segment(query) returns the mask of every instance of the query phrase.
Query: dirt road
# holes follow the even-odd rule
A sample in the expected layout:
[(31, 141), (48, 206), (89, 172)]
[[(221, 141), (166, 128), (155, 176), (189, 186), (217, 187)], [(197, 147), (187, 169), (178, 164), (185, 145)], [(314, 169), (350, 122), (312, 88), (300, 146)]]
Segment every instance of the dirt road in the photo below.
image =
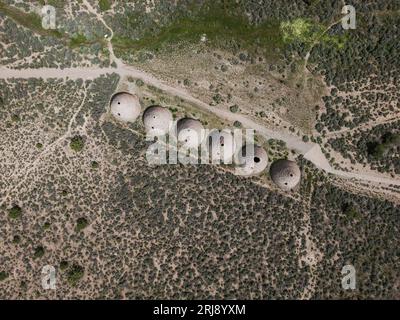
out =
[[(109, 30), (110, 34), (105, 37), (108, 42), (108, 47), (110, 55), (110, 60), (116, 64), (116, 68), (67, 68), (63, 69), (55, 68), (24, 69), (20, 70), (9, 69), (4, 67), (0, 67), (0, 79), (19, 78), (41, 78), (45, 79), (54, 78), (84, 79), (94, 79), (103, 75), (115, 73), (123, 77), (128, 76), (140, 79), (145, 83), (160, 89), (166, 93), (180, 98), (191, 103), (201, 109), (212, 113), (218, 117), (230, 121), (240, 121), (245, 128), (250, 128), (255, 130), (261, 135), (268, 139), (278, 139), (284, 141), (289, 149), (292, 149), (301, 154), (318, 168), (327, 172), (343, 178), (360, 180), (389, 185), (395, 185), (400, 186), (400, 180), (388, 178), (382, 175), (370, 173), (366, 174), (355, 172), (347, 172), (333, 169), (318, 144), (310, 142), (305, 142), (299, 137), (282, 130), (272, 130), (240, 114), (232, 113), (226, 110), (211, 106), (196, 98), (182, 88), (176, 88), (169, 85), (156, 78), (152, 75), (125, 64), (115, 56), (112, 44), (113, 30), (106, 23), (101, 14), (96, 11), (87, 0), (83, 0), (83, 3), (91, 14), (95, 15), (98, 20)], [(327, 30), (338, 22), (336, 20)], [(307, 55), (306, 60), (308, 60), (311, 50)]]

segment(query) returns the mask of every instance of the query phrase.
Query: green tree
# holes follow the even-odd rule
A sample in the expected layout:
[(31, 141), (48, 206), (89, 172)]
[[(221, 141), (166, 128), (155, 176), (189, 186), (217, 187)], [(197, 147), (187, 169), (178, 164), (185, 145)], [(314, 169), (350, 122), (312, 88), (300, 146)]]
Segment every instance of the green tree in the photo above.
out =
[(100, 10), (104, 12), (105, 11), (109, 10), (111, 7), (110, 1), (108, 0), (99, 0), (99, 4)]
[(235, 104), (235, 105), (230, 106), (230, 111), (233, 113), (235, 113), (239, 111), (239, 107)]
[(60, 270), (63, 271), (67, 269), (69, 265), (68, 261), (64, 260), (60, 262)]
[(14, 205), (9, 211), (9, 217), (13, 219), (17, 219), (21, 217), (22, 215), (22, 208), (17, 205)]
[(352, 204), (347, 203), (343, 205), (342, 211), (346, 218), (350, 220), (357, 219), (361, 216), (360, 215), (358, 211)]
[(80, 136), (76, 136), (72, 138), (70, 143), (70, 147), (73, 151), (78, 152), (79, 152), (83, 149), (84, 145), (84, 139)]
[(97, 161), (92, 161), (91, 164), (92, 169), (96, 169), (100, 166), (99, 165)]
[(86, 218), (82, 217), (80, 218), (78, 218), (76, 222), (76, 230), (79, 231), (83, 230), (84, 229), (88, 226), (88, 222)]
[(240, 128), (242, 125), (240, 121), (235, 121), (233, 125), (237, 128)]
[(9, 276), (7, 272), (3, 271), (1, 271), (0, 274), (0, 281), (2, 281), (8, 278)]
[(45, 254), (45, 250), (43, 246), (39, 246), (35, 248), (34, 254), (34, 258), (40, 258)]
[(11, 241), (15, 244), (16, 244), (20, 243), (21, 239), (19, 235), (15, 235), (13, 238), (13, 241)]
[(67, 274), (67, 280), (70, 285), (75, 286), (79, 280), (83, 277), (84, 273), (84, 268), (76, 264), (74, 264), (70, 269)]

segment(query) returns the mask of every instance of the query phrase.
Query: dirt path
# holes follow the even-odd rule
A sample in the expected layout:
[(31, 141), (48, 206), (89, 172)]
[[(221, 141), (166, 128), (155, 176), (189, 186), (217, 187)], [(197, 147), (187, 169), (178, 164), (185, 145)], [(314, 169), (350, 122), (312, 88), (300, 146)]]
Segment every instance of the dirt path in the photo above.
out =
[(236, 121), (240, 121), (244, 127), (251, 128), (267, 138), (277, 139), (285, 141), (288, 148), (295, 150), (303, 155), (318, 167), (325, 170), (329, 170), (330, 166), (325, 157), (320, 150), (319, 145), (311, 142), (305, 143), (298, 137), (283, 131), (272, 130), (261, 125), (241, 114), (235, 114), (226, 110), (211, 106), (192, 96), (184, 89), (171, 87), (151, 75), (127, 65), (124, 65), (117, 68), (67, 68), (62, 70), (55, 68), (26, 69), (18, 70), (4, 68), (0, 68), (0, 78), (6, 79), (13, 78), (40, 78), (44, 79), (57, 78), (80, 79), (94, 79), (102, 75), (115, 73), (121, 76), (128, 76), (140, 79), (144, 82), (160, 89), (168, 94), (178, 97), (188, 102), (193, 104), (201, 109), (214, 114), (219, 117), (232, 122)]
[(306, 54), (304, 60), (304, 72), (305, 74), (309, 73), (309, 70), (307, 68), (308, 61), (311, 55), (311, 53), (313, 49), (319, 42), (322, 37), (334, 26), (340, 22), (341, 22), (342, 18), (338, 19), (340, 20), (335, 21), (328, 26), (327, 29), (322, 32), (318, 38), (314, 40), (315, 41), (311, 44), (310, 48)]
[(160, 89), (166, 93), (180, 98), (195, 105), (199, 108), (212, 113), (218, 117), (230, 121), (240, 121), (245, 128), (252, 128), (267, 139), (278, 139), (284, 141), (288, 148), (292, 149), (302, 154), (318, 168), (343, 178), (352, 179), (356, 179), (378, 183), (397, 185), (400, 186), (400, 180), (387, 178), (381, 175), (365, 174), (353, 172), (347, 172), (333, 169), (326, 158), (318, 144), (310, 142), (303, 142), (301, 138), (290, 134), (284, 131), (272, 130), (261, 125), (241, 114), (235, 114), (228, 111), (211, 106), (192, 96), (186, 91), (180, 88), (176, 88), (168, 85), (151, 75), (127, 65), (121, 65), (116, 68), (69, 68), (63, 69), (53, 68), (25, 69), (19, 70), (4, 68), (0, 68), (0, 78), (4, 79), (17, 78), (21, 78), (25, 79), (32, 78), (40, 78), (44, 79), (57, 78), (80, 79), (94, 79), (103, 75), (115, 73), (121, 76), (129, 76), (140, 79), (144, 82)]
[[(54, 151), (55, 148), (60, 146), (62, 142), (66, 139), (70, 137), (73, 127), (75, 121), (77, 116), (82, 109), (87, 99), (88, 88), (84, 84), (84, 95), (81, 102), (78, 107), (76, 112), (74, 113), (69, 122), (66, 132), (56, 140), (50, 144), (45, 147), (36, 158), (34, 161), (29, 163), (23, 168), (13, 172), (5, 180), (10, 182), (9, 184), (9, 188), (4, 198), (8, 198), (9, 194), (19, 188), (26, 180), (31, 172), (36, 169), (38, 165), (40, 165), (43, 158), (50, 152)], [(18, 181), (18, 184), (13, 184), (12, 181)]]
[(307, 299), (311, 299), (315, 291), (317, 279), (316, 273), (318, 264), (322, 260), (323, 256), (322, 252), (318, 248), (312, 237), (311, 210), (312, 201), (313, 197), (314, 187), (311, 183), (307, 202), (305, 204), (306, 207), (304, 211), (303, 223), (303, 227), (300, 232), (300, 243), (303, 236), (305, 240), (305, 251), (304, 255), (300, 256), (300, 261), (308, 265), (310, 278), (307, 286), (305, 287), (301, 297), (302, 300)]
[[(110, 60), (116, 63), (117, 68), (68, 68), (64, 69), (54, 68), (25, 69), (17, 70), (0, 67), (0, 79), (21, 78), (38, 78), (47, 79), (52, 78), (85, 79), (94, 79), (103, 75), (115, 73), (122, 77), (127, 76), (138, 78), (147, 84), (155, 87), (163, 91), (168, 94), (178, 97), (191, 103), (199, 108), (214, 114), (218, 117), (230, 121), (240, 121), (244, 127), (253, 129), (263, 136), (268, 139), (278, 139), (284, 141), (289, 149), (292, 149), (301, 154), (318, 168), (327, 172), (343, 178), (362, 180), (377, 183), (397, 185), (400, 186), (400, 180), (387, 178), (381, 175), (365, 174), (354, 172), (346, 172), (333, 169), (318, 144), (310, 142), (303, 142), (300, 137), (292, 135), (285, 131), (272, 130), (240, 114), (235, 114), (228, 111), (211, 106), (196, 98), (183, 89), (173, 87), (159, 80), (152, 75), (125, 64), (114, 55), (112, 44), (113, 31), (105, 22), (101, 14), (96, 11), (87, 0), (83, 0), (83, 4), (87, 7), (88, 11), (96, 16), (99, 21), (111, 32), (107, 38), (110, 55)], [(306, 55), (305, 68), (313, 46)], [(324, 31), (326, 32), (339, 21), (335, 21)]]
[(110, 55), (110, 61), (115, 62), (118, 67), (123, 66), (123, 62), (115, 56), (112, 44), (112, 39), (114, 35), (114, 33), (111, 27), (109, 27), (103, 18), (101, 14), (96, 11), (87, 0), (83, 0), (82, 2), (87, 8), (89, 12), (96, 16), (97, 19), (109, 30), (110, 34), (105, 38), (107, 41), (108, 48)]
[(339, 130), (328, 132), (324, 137), (329, 138), (333, 137), (334, 138), (338, 136), (360, 130), (370, 129), (374, 127), (382, 124), (386, 124), (398, 121), (400, 120), (400, 114), (398, 114), (398, 115), (369, 122), (365, 123), (362, 124), (353, 128), (344, 128)]

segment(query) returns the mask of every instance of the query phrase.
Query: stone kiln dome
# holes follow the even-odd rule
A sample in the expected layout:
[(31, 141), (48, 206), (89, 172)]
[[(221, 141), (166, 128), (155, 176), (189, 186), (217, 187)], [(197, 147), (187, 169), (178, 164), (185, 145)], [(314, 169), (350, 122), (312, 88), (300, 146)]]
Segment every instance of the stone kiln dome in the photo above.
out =
[(112, 115), (116, 118), (121, 121), (128, 122), (133, 122), (137, 119), (141, 112), (141, 108), (139, 100), (137, 96), (129, 93), (124, 92), (120, 92), (115, 94), (112, 98), (110, 103), (111, 111)]
[(171, 112), (166, 108), (157, 105), (155, 106), (151, 106), (146, 109), (143, 115), (143, 121), (145, 128), (146, 132), (151, 134), (158, 135), (164, 135), (168, 133), (172, 123), (173, 119)]
[(190, 148), (195, 148), (200, 145), (204, 138), (204, 128), (200, 121), (190, 118), (181, 118), (177, 123), (177, 139), (179, 143), (183, 143), (186, 146)]
[(238, 160), (239, 158), (239, 165), (236, 171), (241, 175), (247, 176), (256, 175), (260, 173), (267, 167), (268, 163), (268, 156), (266, 151), (260, 146), (254, 145), (254, 154), (246, 154), (246, 145), (240, 150)]
[(297, 186), (300, 181), (301, 177), (301, 173), (299, 168), (296, 162), (288, 160), (282, 159), (278, 160), (271, 165), (270, 172), (271, 177), (274, 183), (280, 188), (284, 190), (288, 190), (292, 189)]
[(207, 142), (208, 151), (211, 161), (214, 162), (232, 163), (232, 159), (235, 152), (236, 144), (233, 136), (231, 130), (213, 130), (208, 137), (208, 144)]

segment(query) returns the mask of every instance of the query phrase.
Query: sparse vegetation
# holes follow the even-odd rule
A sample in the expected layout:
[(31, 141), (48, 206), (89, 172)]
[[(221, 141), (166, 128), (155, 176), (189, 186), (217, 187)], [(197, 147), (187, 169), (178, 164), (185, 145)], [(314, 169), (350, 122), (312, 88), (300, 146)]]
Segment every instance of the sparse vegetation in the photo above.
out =
[(92, 169), (96, 169), (100, 166), (99, 165), (97, 161), (92, 161), (91, 163), (91, 167)]
[(109, 0), (99, 0), (99, 4), (100, 10), (104, 12), (105, 11), (109, 10), (111, 8), (111, 4)]
[(400, 134), (396, 134), (388, 133), (382, 137), (381, 142), (376, 142), (368, 143), (368, 153), (374, 157), (375, 158), (381, 158), (386, 155), (392, 147), (399, 147), (400, 145)]
[(73, 48), (75, 48), (81, 46), (87, 41), (86, 37), (82, 34), (78, 34), (71, 38), (70, 42), (70, 46)]
[[(295, 160), (303, 171), (299, 187), (288, 193), (276, 191), (266, 169), (260, 176), (246, 178), (234, 175), (230, 167), (177, 165), (149, 166), (145, 159), (147, 147), (141, 120), (126, 125), (110, 120), (107, 110), (111, 96), (118, 90), (138, 90), (143, 108), (156, 104), (167, 107), (176, 119), (186, 116), (199, 118), (206, 128), (242, 127), (241, 123), (212, 116), (189, 103), (131, 75), (128, 80), (114, 68), (115, 75), (105, 74), (94, 79), (67, 79), (64, 72), (57, 78), (0, 78), (0, 127), (2, 142), (0, 189), (4, 199), (0, 217), (3, 234), (1, 280), (18, 273), (18, 278), (3, 281), (0, 298), (37, 299), (48, 298), (37, 278), (43, 265), (54, 264), (60, 270), (56, 297), (64, 299), (115, 299), (123, 295), (128, 299), (297, 299), (305, 296), (311, 299), (398, 299), (399, 262), (398, 258), (399, 186), (340, 178), (316, 168), (295, 148), (289, 150), (284, 141), (257, 136), (256, 142), (268, 152), (269, 162), (284, 158)], [(95, 4), (95, 9), (108, 10), (102, 16), (115, 34), (113, 41), (117, 56), (160, 79), (223, 111), (240, 112), (258, 122), (293, 135), (297, 141), (318, 143), (333, 165), (339, 166), (340, 153), (364, 174), (362, 166), (388, 173), (395, 182), (400, 169), (399, 142), (398, 100), (398, 39), (398, 13), (388, 1), (356, 2), (358, 18), (357, 29), (346, 31), (334, 23), (340, 16), (341, 1), (244, 1), (160, 1), (144, 6), (122, 2), (109, 10), (109, 0)], [(31, 7), (27, 2), (0, 1), (0, 11), (3, 18), (0, 33), (5, 42), (2, 65), (18, 70), (29, 68), (108, 68), (111, 64), (104, 34), (107, 28), (79, 2), (68, 2), (68, 14), (60, 10), (60, 38), (35, 26), (36, 21), (17, 22), (30, 16), (21, 13)], [(357, 290), (342, 290), (340, 269), (349, 262), (357, 268)], [(302, 125), (303, 114), (307, 114), (310, 126)], [(67, 2), (50, 0), (59, 9)]]
[(9, 277), (9, 274), (8, 273), (4, 271), (0, 271), (0, 282), (3, 281)]
[[(118, 51), (147, 49), (156, 50), (169, 45), (185, 42), (193, 43), (199, 41), (204, 33), (206, 34), (209, 45), (226, 48), (233, 42), (239, 43), (250, 50), (256, 50), (254, 44), (257, 43), (257, 50), (263, 49), (269, 56), (274, 56), (277, 48), (281, 48), (283, 43), (278, 24), (270, 21), (257, 25), (251, 25), (244, 16), (232, 12), (232, 8), (223, 7), (210, 1), (207, 6), (200, 7), (192, 6), (197, 14), (178, 16), (173, 22), (163, 27), (155, 33), (149, 32), (139, 39), (134, 40), (125, 35), (116, 35), (113, 39), (113, 44)], [(128, 15), (123, 19), (134, 19)], [(135, 25), (130, 20), (127, 25)]]
[(283, 36), (284, 41), (289, 43), (296, 42), (304, 43), (305, 45), (310, 46), (315, 44), (318, 42), (323, 43), (334, 44), (341, 48), (343, 47), (344, 43), (344, 37), (337, 36), (333, 36), (326, 32), (327, 28), (321, 24), (313, 22), (311, 20), (300, 18), (298, 18), (292, 21), (286, 21), (282, 22), (280, 26)]
[(86, 218), (82, 217), (81, 217), (77, 219), (76, 224), (76, 230), (79, 231), (83, 230), (84, 229), (88, 226), (88, 222)]
[(80, 136), (76, 136), (72, 138), (70, 143), (70, 147), (73, 151), (78, 152), (79, 152), (83, 149), (84, 145), (84, 139)]
[(396, 174), (400, 174), (400, 158), (392, 155), (399, 154), (400, 150), (398, 122), (395, 122), (389, 125), (377, 125), (371, 129), (344, 135), (335, 139), (329, 139), (328, 141), (334, 150), (338, 151), (346, 158), (355, 163), (370, 164), (372, 169), (374, 169), (380, 172), (392, 172)]
[(356, 208), (351, 204), (347, 203), (346, 202), (343, 206), (343, 214), (350, 220), (356, 219), (360, 217), (360, 215)]
[(35, 259), (43, 257), (44, 253), (45, 255), (45, 250), (43, 246), (39, 246), (34, 249), (34, 257)]
[(12, 242), (15, 244), (19, 244), (21, 241), (21, 239), (19, 235), (15, 235), (13, 238)]
[(5, 14), (5, 15), (10, 17), (18, 23), (18, 24), (35, 31), (37, 33), (46, 36), (52, 36), (60, 39), (63, 35), (59, 30), (45, 29), (42, 28), (42, 24), (40, 16), (35, 13), (26, 13), (12, 6), (6, 4), (2, 1), (0, 1), (0, 12)]
[(233, 113), (237, 113), (239, 111), (239, 107), (237, 105), (234, 105), (230, 106), (230, 111)]
[(17, 219), (21, 218), (22, 214), (22, 208), (17, 205), (14, 205), (9, 211), (9, 217), (13, 219)]
[(84, 268), (79, 265), (75, 264), (71, 266), (71, 267), (67, 273), (67, 280), (70, 285), (75, 286), (84, 275)]
[(243, 127), (242, 126), (241, 122), (239, 121), (235, 121), (233, 125), (235, 126), (233, 127), (239, 128)]
[(65, 271), (68, 267), (69, 265), (68, 261), (64, 260), (63, 259), (60, 263), (60, 267), (59, 265), (61, 271)]

